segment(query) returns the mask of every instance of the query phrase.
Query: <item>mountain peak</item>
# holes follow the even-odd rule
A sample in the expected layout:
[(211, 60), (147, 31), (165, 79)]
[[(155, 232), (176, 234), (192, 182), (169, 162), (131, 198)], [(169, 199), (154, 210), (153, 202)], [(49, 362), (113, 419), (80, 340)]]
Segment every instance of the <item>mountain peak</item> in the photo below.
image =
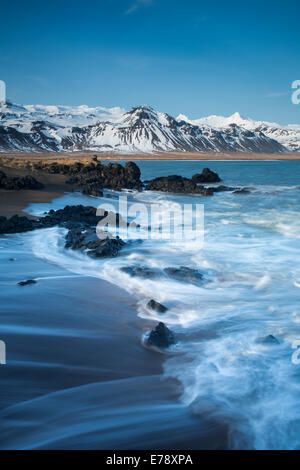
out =
[(244, 119), (240, 114), (239, 112), (237, 112), (233, 113), (230, 117), (231, 118)]
[(156, 120), (158, 119), (157, 112), (151, 107), (147, 105), (143, 105), (141, 106), (137, 106), (132, 108), (124, 114), (122, 121), (127, 124), (131, 124), (142, 121), (152, 120)]
[(155, 113), (155, 111), (151, 106), (147, 105), (138, 105), (140, 106), (135, 106), (130, 109), (130, 110), (125, 113), (131, 115), (136, 114), (147, 113), (151, 114)]
[(228, 121), (230, 121), (234, 123), (239, 123), (247, 120), (249, 119), (243, 116), (238, 112), (234, 112), (231, 116), (228, 117)]
[(183, 114), (179, 114), (176, 119), (178, 121), (184, 121), (189, 122), (189, 120), (187, 116)]

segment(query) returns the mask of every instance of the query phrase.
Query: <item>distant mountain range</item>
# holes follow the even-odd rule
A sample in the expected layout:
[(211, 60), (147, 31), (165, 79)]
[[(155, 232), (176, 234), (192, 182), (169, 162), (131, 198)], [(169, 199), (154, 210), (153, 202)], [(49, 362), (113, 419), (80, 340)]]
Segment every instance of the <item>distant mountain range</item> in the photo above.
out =
[(22, 151), (27, 152), (38, 151), (75, 151), (84, 150), (132, 153), (140, 152), (145, 153), (174, 151), (219, 152), (240, 152), (277, 153), (293, 151), (300, 151), (300, 125), (281, 126), (277, 124), (243, 118), (237, 112), (230, 117), (212, 116), (191, 120), (181, 113), (176, 119), (165, 113), (158, 112), (148, 106), (139, 106), (127, 111), (120, 108), (89, 107), (85, 106), (73, 107), (61, 106), (26, 105), (22, 106), (8, 102), (0, 104), (0, 151)]

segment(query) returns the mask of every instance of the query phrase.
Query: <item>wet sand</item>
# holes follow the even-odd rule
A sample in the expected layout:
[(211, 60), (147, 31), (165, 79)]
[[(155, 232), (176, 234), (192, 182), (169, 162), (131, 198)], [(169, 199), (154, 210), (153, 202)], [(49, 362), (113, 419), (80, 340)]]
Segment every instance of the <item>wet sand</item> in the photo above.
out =
[[(1, 426), (0, 449), (136, 449), (151, 448), (164, 449), (217, 448), (223, 445), (225, 430), (223, 426), (207, 422), (204, 415), (196, 418), (178, 399), (181, 389), (177, 382), (164, 378), (162, 374), (164, 355), (147, 349), (140, 344), (143, 333), (153, 327), (153, 323), (137, 317), (136, 299), (120, 289), (104, 281), (86, 276), (77, 275), (35, 257), (30, 250), (32, 233), (1, 237), (0, 257), (2, 269), (0, 276), (0, 337), (7, 345), (7, 364), (0, 367), (1, 394), (0, 399), (0, 414)], [(25, 287), (17, 286), (18, 281), (29, 278), (37, 279), (37, 284)]]

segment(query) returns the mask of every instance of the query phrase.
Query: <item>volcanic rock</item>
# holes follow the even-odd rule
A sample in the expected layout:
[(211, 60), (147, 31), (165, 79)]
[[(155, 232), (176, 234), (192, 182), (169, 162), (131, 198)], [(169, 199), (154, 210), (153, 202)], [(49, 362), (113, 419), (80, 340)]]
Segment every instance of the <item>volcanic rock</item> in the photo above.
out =
[(160, 348), (167, 348), (171, 345), (175, 343), (174, 335), (173, 334), (166, 326), (163, 322), (160, 322), (156, 327), (155, 329), (151, 331), (147, 340), (148, 345), (153, 346)]
[(218, 174), (212, 171), (208, 168), (204, 168), (201, 174), (196, 174), (192, 176), (192, 181), (196, 183), (212, 183), (219, 182), (222, 180), (221, 179)]
[(156, 301), (152, 299), (147, 303), (147, 307), (150, 309), (160, 313), (165, 313), (168, 309), (163, 305)]
[(213, 191), (209, 188), (197, 185), (195, 182), (190, 179), (181, 176), (175, 175), (169, 176), (156, 178), (152, 180), (147, 184), (146, 188), (147, 190), (169, 192), (175, 193), (198, 194), (204, 196), (209, 196), (213, 195)]

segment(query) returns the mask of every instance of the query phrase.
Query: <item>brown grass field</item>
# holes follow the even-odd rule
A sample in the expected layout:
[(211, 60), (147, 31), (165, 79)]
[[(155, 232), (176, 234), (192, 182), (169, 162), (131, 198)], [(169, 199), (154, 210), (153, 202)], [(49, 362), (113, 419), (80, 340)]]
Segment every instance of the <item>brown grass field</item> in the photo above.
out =
[(50, 161), (56, 161), (62, 163), (69, 163), (75, 160), (87, 162), (96, 154), (99, 160), (125, 161), (132, 160), (272, 160), (300, 160), (300, 152), (289, 153), (285, 154), (269, 154), (247, 153), (208, 153), (186, 152), (166, 152), (147, 154), (140, 153), (130, 154), (120, 154), (111, 152), (103, 153), (91, 151), (89, 152), (58, 153), (33, 153), (35, 154), (21, 152), (7, 153), (0, 153), (0, 164), (10, 167), (10, 161), (33, 161), (37, 160)]

